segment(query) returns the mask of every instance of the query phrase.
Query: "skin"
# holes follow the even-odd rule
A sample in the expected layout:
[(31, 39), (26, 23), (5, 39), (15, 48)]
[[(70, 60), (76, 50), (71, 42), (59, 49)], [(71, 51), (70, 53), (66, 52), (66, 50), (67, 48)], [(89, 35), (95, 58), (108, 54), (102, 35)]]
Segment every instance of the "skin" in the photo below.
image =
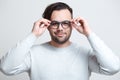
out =
[[(60, 25), (58, 28), (59, 29), (54, 29), (48, 28), (49, 31), (52, 39), (53, 40), (49, 43), (52, 45), (56, 47), (65, 47), (69, 45), (70, 45), (71, 41), (70, 43), (69, 38), (71, 35), (72, 27), (70, 26), (69, 28), (65, 29)], [(70, 12), (66, 9), (62, 10), (58, 10), (54, 11), (53, 12), (51, 16), (51, 21), (55, 21), (53, 20), (58, 21), (59, 21), (59, 22), (67, 20), (71, 21), (72, 17), (71, 19), (71, 15)]]
[[(80, 17), (72, 19), (71, 14), (69, 11), (70, 10), (64, 9), (60, 10), (57, 10), (53, 11), (53, 12), (51, 16), (51, 21), (46, 19), (41, 19), (35, 22), (32, 30), (32, 33), (37, 37), (41, 36), (45, 31), (47, 28), (51, 36), (51, 39), (50, 44), (53, 46), (63, 48), (61, 47), (66, 47), (70, 45), (72, 43), (69, 41), (69, 37), (71, 36), (72, 29), (74, 28), (80, 33), (86, 36), (86, 37), (89, 36), (90, 32), (91, 34), (91, 31), (86, 20), (84, 18)], [(54, 20), (61, 22), (62, 21), (67, 20), (71, 21), (71, 26), (69, 28), (65, 29), (63, 29), (61, 25), (60, 25), (58, 29), (51, 29), (49, 26), (51, 22), (52, 21)], [(76, 25), (79, 23), (81, 25)]]

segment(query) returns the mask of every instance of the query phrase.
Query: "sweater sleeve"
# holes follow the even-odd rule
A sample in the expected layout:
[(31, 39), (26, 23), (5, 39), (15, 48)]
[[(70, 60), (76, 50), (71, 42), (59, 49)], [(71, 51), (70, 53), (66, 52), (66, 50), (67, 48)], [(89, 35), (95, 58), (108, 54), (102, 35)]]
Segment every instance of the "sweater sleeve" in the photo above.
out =
[[(32, 33), (30, 33), (25, 39), (20, 42), (18, 42), (16, 46), (8, 51), (8, 52), (5, 56), (4, 55), (0, 61), (0, 68), (3, 73), (4, 71), (4, 73), (9, 75), (10, 74), (14, 74), (19, 73), (20, 69), (21, 67), (21, 70), (24, 66), (25, 68), (25, 64), (24, 64), (25, 62), (27, 66), (28, 63), (30, 63), (26, 60), (30, 60), (29, 57), (28, 53), (30, 52), (30, 49), (34, 43), (37, 37)], [(19, 69), (19, 71), (16, 70)]]
[(87, 37), (90, 44), (92, 48), (91, 52), (90, 50), (89, 63), (89, 67), (91, 71), (103, 74), (110, 75), (111, 75), (119, 71), (120, 69), (120, 62), (118, 56), (116, 56), (110, 48), (106, 46), (104, 42), (97, 36), (96, 35), (96, 34), (92, 32), (88, 37)]

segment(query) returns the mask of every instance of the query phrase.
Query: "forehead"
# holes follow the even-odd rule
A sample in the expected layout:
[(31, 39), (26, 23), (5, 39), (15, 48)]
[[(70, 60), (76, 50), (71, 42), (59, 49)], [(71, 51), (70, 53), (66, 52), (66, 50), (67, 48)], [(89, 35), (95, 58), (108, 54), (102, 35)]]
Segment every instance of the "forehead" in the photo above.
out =
[(71, 20), (72, 16), (72, 15), (68, 9), (64, 9), (60, 10), (56, 10), (52, 12), (51, 19), (52, 20), (58, 21)]

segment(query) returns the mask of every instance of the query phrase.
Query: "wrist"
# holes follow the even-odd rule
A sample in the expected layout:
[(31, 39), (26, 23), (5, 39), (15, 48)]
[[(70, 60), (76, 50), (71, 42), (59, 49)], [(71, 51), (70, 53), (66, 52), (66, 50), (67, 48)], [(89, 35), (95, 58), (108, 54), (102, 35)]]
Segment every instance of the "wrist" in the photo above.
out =
[(39, 36), (36, 32), (32, 32), (32, 33), (35, 37), (39, 37)]
[(93, 32), (90, 30), (86, 32), (83, 34), (87, 37)]

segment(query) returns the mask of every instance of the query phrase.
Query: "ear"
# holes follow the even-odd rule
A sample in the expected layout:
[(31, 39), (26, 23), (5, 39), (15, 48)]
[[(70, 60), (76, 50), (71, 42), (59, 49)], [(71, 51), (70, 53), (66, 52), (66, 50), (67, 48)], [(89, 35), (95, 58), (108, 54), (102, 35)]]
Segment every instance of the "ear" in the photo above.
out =
[(72, 25), (71, 27), (72, 31), (74, 28)]
[(75, 25), (71, 24), (71, 28), (73, 31), (74, 27), (74, 26)]
[(50, 30), (50, 26), (48, 26), (47, 30), (48, 28), (48, 32)]

